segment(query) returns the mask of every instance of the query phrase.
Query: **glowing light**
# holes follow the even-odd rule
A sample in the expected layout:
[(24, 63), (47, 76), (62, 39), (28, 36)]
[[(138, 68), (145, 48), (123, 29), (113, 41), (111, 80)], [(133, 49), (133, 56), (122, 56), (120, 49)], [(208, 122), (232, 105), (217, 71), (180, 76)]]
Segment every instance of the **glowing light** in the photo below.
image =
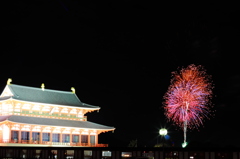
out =
[(159, 133), (162, 137), (163, 136), (167, 135), (167, 129), (163, 128), (159, 130)]
[(10, 85), (12, 81), (12, 79), (10, 77), (7, 81), (7, 85)]
[(185, 143), (182, 143), (182, 148), (185, 148), (186, 147), (188, 143), (187, 142), (183, 142)]
[(76, 91), (74, 87), (71, 87), (72, 93), (76, 94), (75, 93)]
[(45, 87), (44, 83), (42, 83), (41, 87), (44, 92)]
[(193, 64), (184, 69), (181, 69), (178, 73), (177, 71), (172, 73), (173, 78), (167, 92), (164, 97), (165, 100), (164, 105), (165, 113), (166, 117), (184, 130), (184, 143), (186, 143), (186, 134), (187, 128), (194, 129), (192, 128), (197, 128), (201, 125), (203, 125), (204, 118), (209, 118), (210, 112), (210, 100), (212, 96), (212, 89), (213, 87), (210, 81), (210, 76), (208, 76), (202, 66), (196, 66)]

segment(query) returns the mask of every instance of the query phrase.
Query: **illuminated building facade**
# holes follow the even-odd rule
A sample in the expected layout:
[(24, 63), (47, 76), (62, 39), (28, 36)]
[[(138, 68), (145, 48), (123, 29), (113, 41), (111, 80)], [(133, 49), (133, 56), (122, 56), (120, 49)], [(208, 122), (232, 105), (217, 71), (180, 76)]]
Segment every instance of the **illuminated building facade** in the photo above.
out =
[(103, 132), (114, 131), (114, 127), (107, 126), (87, 121), (86, 113), (94, 111), (99, 111), (100, 107), (81, 102), (75, 93), (74, 87), (71, 92), (54, 90), (44, 88), (44, 84), (39, 88), (11, 84), (9, 80), (0, 97), (0, 146), (65, 146), (100, 147), (106, 147), (108, 144), (98, 144), (98, 135)]

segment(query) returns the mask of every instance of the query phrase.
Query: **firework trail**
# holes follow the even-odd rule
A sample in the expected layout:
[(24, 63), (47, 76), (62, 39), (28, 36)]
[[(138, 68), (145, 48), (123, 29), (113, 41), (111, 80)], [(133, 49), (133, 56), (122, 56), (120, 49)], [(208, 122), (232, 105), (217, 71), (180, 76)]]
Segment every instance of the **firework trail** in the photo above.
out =
[(164, 96), (165, 101), (164, 104), (165, 114), (167, 118), (183, 129), (184, 133), (184, 143), (186, 143), (186, 136), (187, 128), (194, 129), (192, 128), (197, 128), (201, 125), (203, 125), (203, 119), (208, 118), (209, 120), (210, 110), (210, 100), (212, 97), (212, 89), (213, 87), (210, 81), (210, 77), (205, 71), (201, 65), (197, 66), (192, 64), (185, 68), (184, 68), (177, 72), (177, 71), (172, 73), (173, 77), (171, 81), (171, 85), (169, 86), (168, 90)]

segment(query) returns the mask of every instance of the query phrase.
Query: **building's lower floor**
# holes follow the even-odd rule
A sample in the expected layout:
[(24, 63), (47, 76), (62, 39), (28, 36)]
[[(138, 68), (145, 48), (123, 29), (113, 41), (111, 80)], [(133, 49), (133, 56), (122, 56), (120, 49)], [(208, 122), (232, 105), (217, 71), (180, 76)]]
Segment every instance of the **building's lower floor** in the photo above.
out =
[(105, 147), (108, 145), (106, 144), (98, 144), (97, 141), (97, 135), (85, 134), (76, 134), (56, 133), (42, 132), (22, 131), (18, 131), (12, 130), (11, 132), (10, 130), (9, 138), (6, 138), (0, 139), (0, 145), (26, 144), (30, 144), (38, 146), (40, 145), (65, 146), (82, 146), (93, 147), (97, 147), (102, 146), (100, 147)]
[(112, 131), (114, 130), (114, 128), (86, 121), (64, 120), (60, 119), (46, 118), (34, 117), (24, 116), (6, 115), (8, 116), (0, 116), (0, 142), (0, 146), (4, 144), (4, 145), (17, 144), (31, 144), (40, 146), (41, 145), (48, 145), (52, 146), (57, 145), (75, 146), (94, 147), (100, 147), (98, 146), (104, 147), (108, 144), (98, 144), (98, 135), (103, 132)]

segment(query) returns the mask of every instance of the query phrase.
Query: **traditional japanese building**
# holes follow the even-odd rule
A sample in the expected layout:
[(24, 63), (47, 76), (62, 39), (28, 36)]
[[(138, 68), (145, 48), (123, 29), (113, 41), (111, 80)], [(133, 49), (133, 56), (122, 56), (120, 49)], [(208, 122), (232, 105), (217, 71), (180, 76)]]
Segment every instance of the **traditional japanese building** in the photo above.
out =
[(47, 89), (44, 88), (44, 84), (39, 88), (11, 84), (11, 79), (9, 79), (0, 97), (0, 146), (74, 146), (101, 147), (107, 146), (107, 144), (98, 144), (98, 135), (103, 132), (114, 131), (114, 127), (107, 126), (87, 121), (86, 113), (94, 111), (99, 111), (100, 107), (81, 102), (75, 93), (75, 89), (73, 87), (71, 91), (62, 91)]

